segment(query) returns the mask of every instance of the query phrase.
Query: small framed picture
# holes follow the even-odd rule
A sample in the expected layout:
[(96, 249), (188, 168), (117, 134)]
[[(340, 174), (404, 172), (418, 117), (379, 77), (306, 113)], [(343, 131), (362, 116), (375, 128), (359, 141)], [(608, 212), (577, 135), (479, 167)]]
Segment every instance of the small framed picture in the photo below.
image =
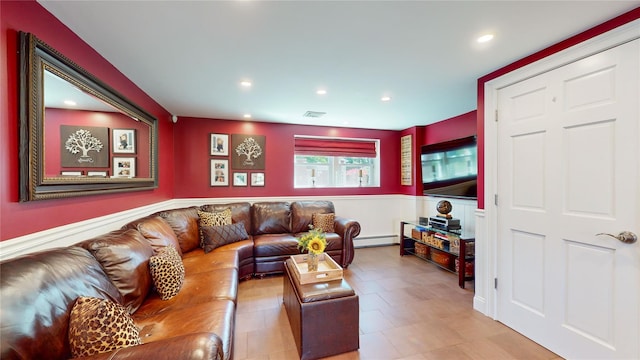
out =
[(251, 186), (260, 187), (266, 186), (265, 185), (265, 176), (264, 172), (253, 172), (255, 173), (251, 173)]
[(108, 172), (106, 171), (88, 171), (87, 174), (88, 177), (106, 177), (108, 176)]
[(127, 177), (131, 178), (135, 177), (135, 157), (113, 157), (113, 177)]
[(78, 177), (83, 175), (83, 172), (81, 171), (61, 171), (61, 176), (72, 177)]
[(248, 186), (248, 174), (245, 172), (235, 172), (233, 175), (233, 186)]
[(113, 129), (112, 133), (113, 149), (113, 153), (136, 153), (136, 144), (135, 129)]
[(210, 133), (210, 155), (215, 156), (229, 156), (229, 134), (216, 134)]
[(211, 186), (229, 186), (229, 165), (228, 160), (211, 159)]

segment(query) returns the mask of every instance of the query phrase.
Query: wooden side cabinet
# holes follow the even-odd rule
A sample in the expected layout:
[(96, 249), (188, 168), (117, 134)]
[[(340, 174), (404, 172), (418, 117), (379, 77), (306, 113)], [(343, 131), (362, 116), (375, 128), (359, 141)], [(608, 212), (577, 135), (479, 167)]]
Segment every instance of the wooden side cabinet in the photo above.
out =
[[(400, 256), (413, 255), (423, 260), (453, 273), (457, 273), (458, 277), (459, 286), (464, 289), (466, 281), (474, 280), (475, 268), (475, 236), (472, 234), (467, 234), (462, 231), (449, 231), (428, 226), (420, 225), (418, 221), (401, 221), (400, 228)], [(411, 235), (404, 233), (411, 228)]]

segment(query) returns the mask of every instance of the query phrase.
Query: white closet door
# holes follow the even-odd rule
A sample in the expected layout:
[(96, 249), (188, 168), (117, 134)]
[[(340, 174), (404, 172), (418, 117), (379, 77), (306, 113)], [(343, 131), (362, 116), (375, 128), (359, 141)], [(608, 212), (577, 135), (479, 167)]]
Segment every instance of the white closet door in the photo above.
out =
[(640, 120), (639, 116), (640, 46), (636, 40), (507, 87), (498, 91), (498, 255), (497, 319), (566, 358), (639, 359), (640, 243), (628, 244), (600, 233), (619, 234), (622, 230), (640, 234)]

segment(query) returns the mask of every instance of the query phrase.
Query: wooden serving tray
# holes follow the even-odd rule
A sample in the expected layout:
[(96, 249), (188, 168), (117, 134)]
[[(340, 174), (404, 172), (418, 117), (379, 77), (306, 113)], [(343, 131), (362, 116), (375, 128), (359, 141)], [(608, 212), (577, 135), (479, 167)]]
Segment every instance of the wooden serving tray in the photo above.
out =
[(293, 272), (297, 279), (302, 285), (312, 283), (325, 282), (335, 280), (343, 279), (343, 268), (333, 260), (330, 256), (325, 253), (319, 255), (318, 264), (318, 271), (309, 272), (307, 268), (307, 254), (293, 255), (291, 258), (295, 266)]

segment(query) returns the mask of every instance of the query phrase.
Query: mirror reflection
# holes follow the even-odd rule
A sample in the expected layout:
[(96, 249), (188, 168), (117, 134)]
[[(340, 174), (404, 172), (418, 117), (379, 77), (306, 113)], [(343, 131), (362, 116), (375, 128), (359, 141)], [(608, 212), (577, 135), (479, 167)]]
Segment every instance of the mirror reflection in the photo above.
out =
[(20, 201), (28, 201), (94, 194), (152, 189), (157, 187), (157, 120), (151, 115), (50, 47), (31, 34), (20, 32)]
[(151, 143), (149, 125), (133, 118), (107, 103), (87, 93), (49, 71), (44, 71), (44, 119), (45, 151), (44, 155), (45, 177), (52, 178), (61, 176), (125, 178), (150, 178), (149, 167), (144, 165), (150, 163), (149, 154), (149, 147), (143, 145)]

